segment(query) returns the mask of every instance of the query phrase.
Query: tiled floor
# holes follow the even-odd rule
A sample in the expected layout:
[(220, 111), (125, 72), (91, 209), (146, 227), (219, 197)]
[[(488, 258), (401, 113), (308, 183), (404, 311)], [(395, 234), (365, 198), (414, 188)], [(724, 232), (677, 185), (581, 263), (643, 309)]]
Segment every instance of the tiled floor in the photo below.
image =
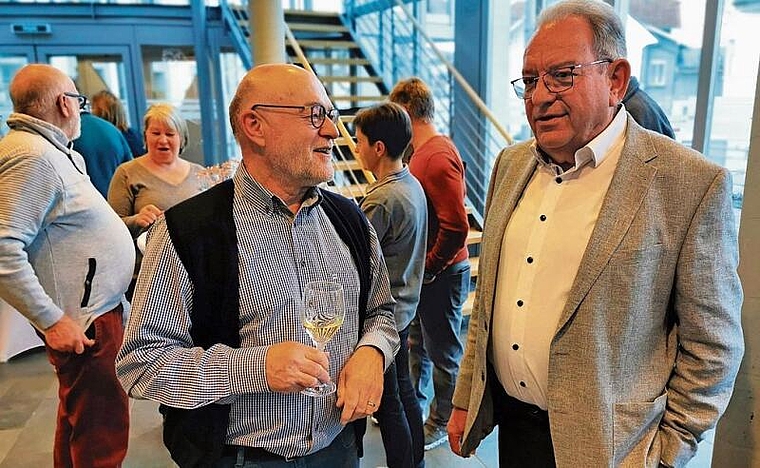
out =
[[(52, 466), (52, 449), (57, 398), (57, 384), (52, 370), (42, 350), (25, 353), (0, 366), (0, 468), (36, 468)], [(132, 400), (129, 449), (124, 468), (161, 468), (174, 466), (161, 442), (161, 424), (155, 403)], [(468, 459), (463, 459), (453, 454), (446, 444), (426, 453), (426, 467), (431, 468), (477, 468), (497, 466), (496, 436), (492, 435), (480, 446), (476, 455)], [(365, 442), (365, 454), (360, 466), (371, 468), (385, 466), (385, 457), (378, 429), (370, 424)]]

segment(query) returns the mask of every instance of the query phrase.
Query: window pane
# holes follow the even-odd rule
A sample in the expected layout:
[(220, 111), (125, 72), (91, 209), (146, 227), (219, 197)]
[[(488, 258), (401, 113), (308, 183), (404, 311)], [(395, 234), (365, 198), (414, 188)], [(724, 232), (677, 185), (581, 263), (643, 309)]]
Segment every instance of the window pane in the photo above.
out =
[(200, 105), (198, 96), (197, 71), (193, 48), (189, 46), (143, 46), (142, 51), (146, 98), (147, 106), (158, 103), (168, 103), (177, 108), (181, 116), (186, 120), (189, 136), (189, 142), (182, 155), (184, 159), (204, 165), (204, 158), (202, 144)]
[(691, 145), (694, 123), (699, 69), (705, 10), (705, 0), (693, 0), (688, 2), (673, 0), (632, 0), (630, 4), (629, 15), (626, 22), (626, 36), (628, 47), (628, 57), (632, 67), (632, 75), (637, 77), (641, 87), (660, 105), (667, 115), (676, 135), (676, 140), (686, 145)]
[(708, 158), (728, 168), (732, 174), (734, 186), (733, 194), (738, 223), (742, 201), (749, 146), (750, 131), (760, 55), (760, 43), (757, 39), (757, 27), (760, 22), (760, 12), (756, 7), (754, 12), (738, 10), (732, 2), (725, 2), (721, 30), (717, 75), (713, 97), (713, 110), (712, 121), (706, 153)]
[(0, 137), (4, 136), (8, 130), (5, 121), (10, 113), (14, 110), (9, 95), (9, 86), (11, 80), (18, 70), (28, 63), (26, 56), (4, 54), (0, 54)]

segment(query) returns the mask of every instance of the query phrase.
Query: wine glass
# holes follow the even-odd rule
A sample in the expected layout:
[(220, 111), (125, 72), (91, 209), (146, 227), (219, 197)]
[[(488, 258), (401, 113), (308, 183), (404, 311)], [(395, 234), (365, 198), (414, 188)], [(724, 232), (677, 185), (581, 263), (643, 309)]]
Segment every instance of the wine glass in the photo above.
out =
[[(318, 350), (324, 351), (326, 345), (343, 324), (345, 315), (344, 292), (340, 283), (329, 281), (313, 281), (306, 284), (302, 312), (302, 323)], [(334, 392), (336, 388), (335, 383), (331, 381), (326, 383), (322, 383), (305, 389), (300, 393), (315, 397), (325, 396)]]

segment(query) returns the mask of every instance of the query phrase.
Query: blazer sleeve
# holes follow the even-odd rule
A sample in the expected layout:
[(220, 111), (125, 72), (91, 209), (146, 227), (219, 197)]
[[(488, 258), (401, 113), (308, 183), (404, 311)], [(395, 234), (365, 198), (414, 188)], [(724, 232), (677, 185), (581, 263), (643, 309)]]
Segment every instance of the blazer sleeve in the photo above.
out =
[(668, 394), (666, 411), (660, 425), (659, 437), (662, 444), (661, 459), (671, 466), (683, 466), (693, 455), (703, 433), (714, 426), (728, 404), (744, 350), (740, 315), (743, 296), (737, 271), (738, 261), (738, 245), (731, 201), (731, 181), (728, 172), (722, 169), (716, 175), (703, 197), (691, 222), (678, 259), (672, 301), (678, 320), (679, 349), (674, 369), (667, 386)]

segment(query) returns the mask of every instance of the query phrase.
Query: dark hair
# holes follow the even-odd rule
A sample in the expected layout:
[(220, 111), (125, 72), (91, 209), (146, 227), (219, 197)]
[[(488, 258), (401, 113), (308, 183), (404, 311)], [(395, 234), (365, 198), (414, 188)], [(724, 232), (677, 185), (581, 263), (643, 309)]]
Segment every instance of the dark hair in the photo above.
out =
[(397, 104), (391, 102), (388, 102), (360, 110), (356, 115), (353, 121), (354, 125), (366, 136), (371, 145), (380, 140), (384, 143), (389, 157), (394, 160), (400, 159), (404, 154), (411, 140), (412, 134), (410, 118), (404, 108)]
[(427, 123), (432, 123), (434, 119), (435, 108), (433, 95), (429, 88), (424, 81), (417, 77), (413, 77), (408, 79), (399, 81), (392, 90), (389, 97), (389, 101), (402, 105), (408, 112), (411, 118), (423, 121)]

